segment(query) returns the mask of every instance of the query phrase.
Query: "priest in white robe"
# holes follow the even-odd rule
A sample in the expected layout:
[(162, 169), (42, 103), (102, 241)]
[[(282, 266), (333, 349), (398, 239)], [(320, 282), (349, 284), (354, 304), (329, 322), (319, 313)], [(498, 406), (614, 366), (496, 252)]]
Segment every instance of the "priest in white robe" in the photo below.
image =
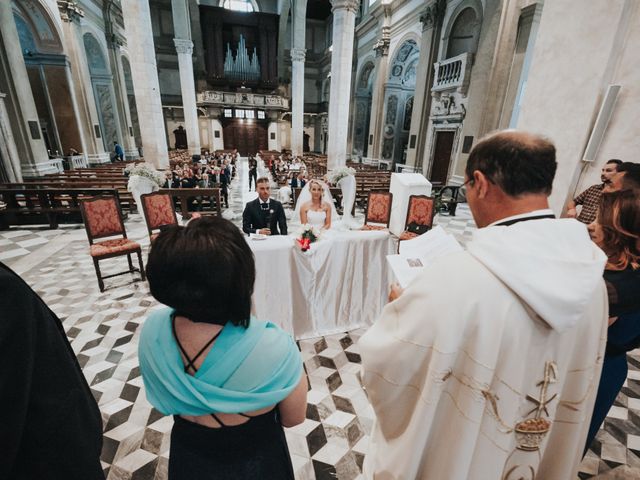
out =
[(607, 329), (607, 297), (602, 277), (606, 256), (590, 240), (585, 226), (572, 219), (555, 219), (547, 201), (556, 169), (555, 148), (548, 140), (520, 132), (509, 131), (491, 135), (477, 144), (470, 155), (466, 171), (467, 199), (478, 227), (465, 252), (446, 255), (427, 267), (404, 291), (396, 291), (380, 318), (360, 340), (364, 385), (377, 417), (365, 463), (365, 477), (380, 480), (396, 479), (463, 480), (525, 479), (574, 480), (580, 461), (599, 380)]

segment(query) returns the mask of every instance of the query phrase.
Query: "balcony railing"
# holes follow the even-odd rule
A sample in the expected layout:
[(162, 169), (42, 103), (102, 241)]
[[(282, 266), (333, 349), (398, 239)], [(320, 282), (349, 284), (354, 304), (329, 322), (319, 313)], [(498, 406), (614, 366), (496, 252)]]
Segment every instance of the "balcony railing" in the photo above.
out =
[(197, 95), (197, 100), (198, 104), (204, 106), (208, 105), (257, 108), (268, 109), (289, 110), (289, 102), (287, 98), (276, 95), (271, 95), (248, 93), (234, 92), (205, 91)]
[(434, 64), (435, 74), (434, 79), (433, 92), (439, 92), (456, 89), (465, 95), (469, 82), (472, 60), (473, 56), (469, 53), (465, 53)]

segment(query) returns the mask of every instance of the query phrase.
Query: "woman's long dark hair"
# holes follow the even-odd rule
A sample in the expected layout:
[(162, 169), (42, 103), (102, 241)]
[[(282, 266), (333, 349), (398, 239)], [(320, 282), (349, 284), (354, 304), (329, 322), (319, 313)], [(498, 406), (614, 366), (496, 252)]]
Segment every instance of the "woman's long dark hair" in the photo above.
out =
[(597, 220), (603, 230), (603, 249), (608, 257), (607, 268), (622, 270), (630, 266), (634, 269), (640, 268), (640, 192), (635, 189), (607, 193), (603, 193)]

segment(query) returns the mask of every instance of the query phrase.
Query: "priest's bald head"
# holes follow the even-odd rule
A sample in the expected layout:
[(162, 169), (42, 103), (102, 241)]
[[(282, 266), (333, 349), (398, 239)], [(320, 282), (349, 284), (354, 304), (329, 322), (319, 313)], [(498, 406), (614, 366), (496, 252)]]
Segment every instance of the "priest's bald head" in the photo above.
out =
[(465, 172), (466, 196), (475, 221), (478, 227), (482, 228), (498, 220), (511, 216), (549, 208), (548, 201), (557, 165), (555, 155), (555, 147), (550, 141), (541, 136), (514, 130), (506, 130), (489, 135), (477, 143), (470, 153)]

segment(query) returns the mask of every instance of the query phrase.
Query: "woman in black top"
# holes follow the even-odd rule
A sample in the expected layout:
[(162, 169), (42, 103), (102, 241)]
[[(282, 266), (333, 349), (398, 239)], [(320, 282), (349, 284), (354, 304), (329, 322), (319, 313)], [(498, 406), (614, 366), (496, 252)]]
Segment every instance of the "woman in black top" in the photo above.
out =
[(174, 415), (175, 424), (170, 435), (169, 480), (271, 480), (293, 480), (293, 471), (283, 428), (300, 424), (305, 420), (307, 384), (299, 351), (291, 336), (272, 323), (258, 320), (250, 315), (255, 273), (254, 257), (239, 229), (229, 221), (218, 217), (206, 217), (193, 220), (185, 227), (173, 226), (162, 231), (152, 245), (146, 269), (151, 293), (157, 300), (171, 308), (156, 310), (146, 320), (139, 341), (140, 366), (148, 401), (162, 413)]
[(607, 254), (608, 260), (604, 273), (609, 299), (609, 324), (607, 344), (599, 388), (585, 448), (585, 454), (622, 387), (628, 372), (626, 353), (640, 346), (640, 193), (634, 189), (603, 194), (597, 218), (589, 227), (589, 232), (593, 241)]

